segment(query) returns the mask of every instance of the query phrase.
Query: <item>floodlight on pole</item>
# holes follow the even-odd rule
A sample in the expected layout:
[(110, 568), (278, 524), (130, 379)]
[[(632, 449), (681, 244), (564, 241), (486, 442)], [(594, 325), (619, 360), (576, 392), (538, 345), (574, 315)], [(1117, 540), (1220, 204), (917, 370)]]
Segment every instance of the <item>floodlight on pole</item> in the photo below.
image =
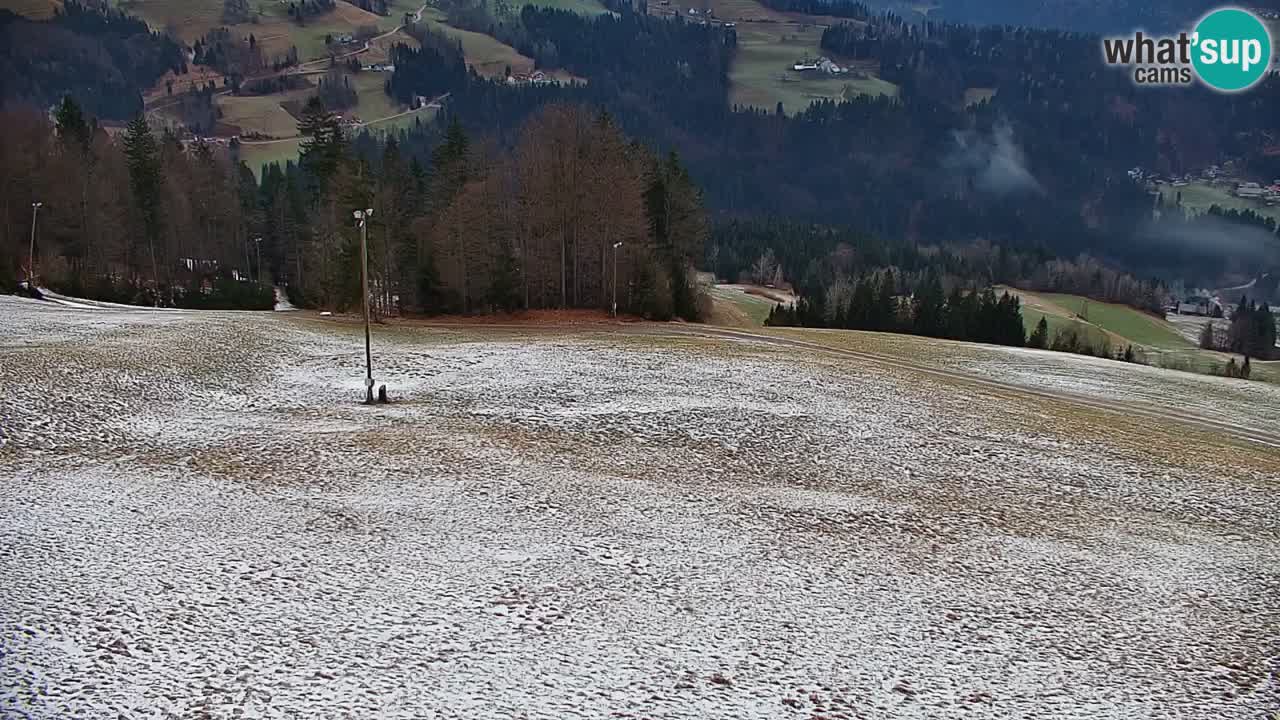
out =
[(42, 206), (43, 202), (33, 202), (32, 205), (33, 210), (29, 254), (28, 276), (27, 278), (29, 290), (35, 290), (35, 284), (34, 246), (35, 242), (38, 211)]
[(358, 222), (361, 232), (360, 240), (361, 252), (361, 277), (362, 299), (365, 333), (366, 357), (366, 404), (374, 404), (373, 389), (374, 383), (371, 367), (371, 351), (370, 318), (368, 280), (367, 223), (374, 213), (374, 209), (354, 210), (353, 215)]
[(618, 249), (624, 244), (620, 241), (612, 244), (613, 252), (613, 277), (612, 290), (613, 294), (612, 307), (612, 316), (617, 319), (617, 257)]

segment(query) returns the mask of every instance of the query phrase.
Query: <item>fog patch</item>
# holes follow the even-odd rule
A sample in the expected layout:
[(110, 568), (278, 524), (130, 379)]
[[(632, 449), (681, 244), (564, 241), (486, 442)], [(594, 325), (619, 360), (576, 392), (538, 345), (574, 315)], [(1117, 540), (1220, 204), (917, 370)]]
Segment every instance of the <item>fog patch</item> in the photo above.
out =
[(953, 147), (944, 160), (944, 167), (972, 179), (974, 186), (982, 192), (997, 195), (1024, 193), (1044, 194), (1044, 188), (1027, 167), (1024, 152), (1015, 140), (1012, 127), (1006, 123), (1000, 123), (987, 134), (973, 130), (953, 131)]
[(1241, 261), (1280, 261), (1280, 238), (1261, 227), (1232, 222), (1209, 215), (1200, 215), (1188, 221), (1179, 218), (1168, 221), (1151, 221), (1139, 228), (1137, 239), (1144, 244), (1170, 250), (1190, 251), (1198, 254), (1229, 257)]

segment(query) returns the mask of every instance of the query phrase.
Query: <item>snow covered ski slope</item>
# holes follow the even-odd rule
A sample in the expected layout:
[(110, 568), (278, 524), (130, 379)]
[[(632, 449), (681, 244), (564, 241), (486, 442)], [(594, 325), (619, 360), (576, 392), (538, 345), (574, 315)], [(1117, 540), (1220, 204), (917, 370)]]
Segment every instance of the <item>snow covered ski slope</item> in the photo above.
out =
[[(1183, 427), (856, 358), (720, 339), (578, 330), (376, 328), (375, 375), (392, 386), (393, 406), (362, 407), (363, 337), (360, 327), (298, 313), (209, 313), (90, 309), (0, 297), (0, 717), (9, 718), (1212, 718), (1262, 718), (1280, 706), (1280, 459), (1272, 449), (1200, 427)], [(1142, 397), (1158, 399), (1160, 378), (1153, 376)]]

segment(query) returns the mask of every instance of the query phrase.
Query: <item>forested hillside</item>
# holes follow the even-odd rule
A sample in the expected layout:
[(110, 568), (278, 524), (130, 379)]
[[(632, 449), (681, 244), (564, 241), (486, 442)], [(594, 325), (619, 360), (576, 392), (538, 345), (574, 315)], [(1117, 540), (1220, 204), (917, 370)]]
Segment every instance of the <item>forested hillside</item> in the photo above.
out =
[(0, 8), (0, 104), (28, 104), (37, 108), (48, 108), (70, 93), (89, 112), (102, 119), (127, 120), (142, 111), (142, 93), (168, 71), (180, 72), (187, 68), (182, 48), (170, 38), (150, 31), (145, 23), (113, 10), (69, 0), (55, 17), (49, 21), (35, 22)]
[[(1185, 273), (1191, 282), (1211, 284), (1216, 277), (1237, 276), (1280, 262), (1275, 244), (1248, 244), (1243, 253), (1225, 254), (1204, 243), (1166, 244), (1149, 232), (1153, 199), (1125, 174), (1136, 165), (1175, 175), (1191, 172), (1227, 157), (1237, 157), (1246, 171), (1267, 178), (1280, 172), (1268, 141), (1280, 117), (1280, 79), (1272, 78), (1244, 95), (1226, 96), (1198, 88), (1152, 90), (1135, 87), (1126, 75), (1101, 66), (1096, 38), (1061, 32), (933, 24), (913, 25), (893, 16), (829, 28), (822, 44), (837, 56), (876, 59), (882, 76), (900, 86), (899, 98), (858, 96), (843, 102), (822, 101), (793, 115), (728, 107), (726, 68), (736, 42), (734, 29), (660, 20), (623, 9), (617, 17), (586, 18), (572, 13), (526, 9), (520, 17), (530, 52), (572, 43), (574, 53), (555, 53), (560, 62), (589, 81), (585, 87), (527, 86), (513, 88), (446, 70), (458, 61), (403, 54), (392, 86), (404, 97), (451, 92), (449, 106), (467, 125), (495, 132), (507, 142), (522, 118), (544, 102), (568, 99), (606, 108), (628, 132), (658, 147), (677, 147), (706, 191), (710, 207), (730, 216), (769, 214), (826, 223), (846, 223), (879, 237), (926, 243), (983, 241), (1008, 246), (1038, 246), (1068, 258), (1086, 252), (1141, 274), (1155, 257), (1161, 272)], [(990, 90), (987, 101), (965, 104), (966, 92), (978, 86)]]
[[(374, 208), (369, 234), (372, 275), (379, 312), (467, 313), (546, 308), (611, 308), (615, 296), (621, 311), (661, 319), (697, 319), (703, 311), (691, 271), (707, 232), (699, 191), (675, 157), (659, 158), (627, 140), (608, 116), (571, 106), (548, 105), (524, 123), (512, 153), (472, 138), (455, 122), (432, 154), (429, 172), (390, 141), (372, 162), (355, 154), (337, 118), (317, 100), (307, 106), (301, 123), (307, 138), (301, 165), (270, 169), (259, 184), (247, 168), (201, 142), (186, 149), (172, 134), (155, 132), (140, 118), (113, 140), (68, 100), (57, 110), (55, 126), (36, 113), (15, 110), (0, 115), (9, 131), (0, 138), (0, 161), (8, 191), (41, 198), (43, 215), (35, 269), (42, 284), (79, 295), (116, 301), (189, 307), (270, 307), (272, 281), (286, 286), (295, 303), (341, 310), (359, 302), (358, 237), (351, 209)], [(31, 209), (26, 203), (5, 204), (3, 256), (15, 260), (0, 277), (8, 285), (27, 272), (26, 235)]]

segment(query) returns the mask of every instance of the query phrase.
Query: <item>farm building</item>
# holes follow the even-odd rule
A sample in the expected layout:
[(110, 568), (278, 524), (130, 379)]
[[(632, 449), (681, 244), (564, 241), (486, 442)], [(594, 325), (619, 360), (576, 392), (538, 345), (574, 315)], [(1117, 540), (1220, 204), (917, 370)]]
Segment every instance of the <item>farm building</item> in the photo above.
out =
[(840, 66), (826, 57), (821, 57), (815, 60), (811, 59), (801, 60), (793, 65), (792, 70), (800, 72), (815, 70), (828, 74), (840, 74), (847, 73), (848, 69)]
[(530, 74), (518, 74), (507, 75), (506, 82), (511, 85), (522, 85), (526, 84), (541, 85), (545, 85), (555, 82), (554, 77), (547, 75), (544, 71), (538, 70)]
[(1193, 296), (1179, 302), (1176, 309), (1177, 314), (1182, 315), (1202, 316), (1209, 317), (1222, 315), (1222, 307), (1218, 299), (1199, 296)]

